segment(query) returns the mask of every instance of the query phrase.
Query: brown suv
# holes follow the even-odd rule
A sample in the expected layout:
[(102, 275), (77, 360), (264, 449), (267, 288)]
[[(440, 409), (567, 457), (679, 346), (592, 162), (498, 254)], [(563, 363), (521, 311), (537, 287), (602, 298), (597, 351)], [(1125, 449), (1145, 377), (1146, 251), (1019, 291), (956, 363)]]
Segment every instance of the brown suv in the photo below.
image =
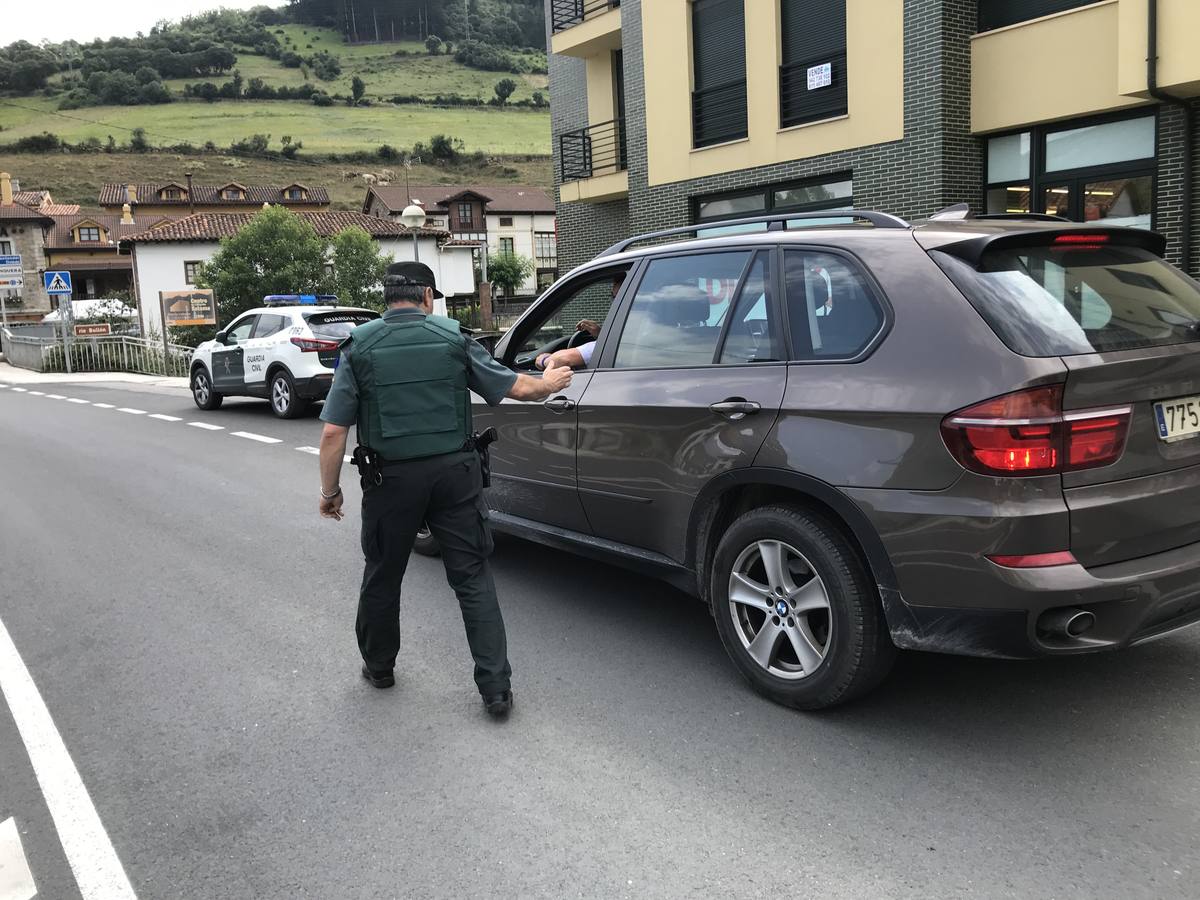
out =
[(866, 691), (885, 677), (897, 647), (1006, 658), (1079, 653), (1145, 642), (1200, 618), (1200, 286), (1163, 260), (1164, 240), (1146, 231), (1014, 218), (936, 218), (913, 226), (883, 213), (850, 211), (741, 221), (645, 236), (621, 243), (563, 278), (541, 297), (497, 345), (496, 357), (515, 369), (532, 370), (548, 352), (593, 341), (582, 319), (603, 324), (569, 390), (540, 404), (476, 405), (475, 427), (497, 426), (489, 504), (496, 529), (638, 568), (694, 593), (710, 606), (730, 658), (757, 689), (779, 702), (806, 709), (830, 706)]

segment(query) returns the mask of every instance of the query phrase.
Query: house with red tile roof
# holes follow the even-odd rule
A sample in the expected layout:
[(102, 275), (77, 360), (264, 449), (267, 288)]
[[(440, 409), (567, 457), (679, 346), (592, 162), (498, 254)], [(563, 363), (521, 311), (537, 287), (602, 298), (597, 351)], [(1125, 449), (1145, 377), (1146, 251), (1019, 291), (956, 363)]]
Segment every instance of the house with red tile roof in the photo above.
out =
[(188, 215), (209, 212), (253, 212), (265, 203), (284, 206), (295, 211), (320, 211), (329, 207), (330, 199), (326, 188), (298, 182), (281, 185), (258, 185), (232, 181), (221, 184), (198, 184), (185, 180), (150, 183), (107, 183), (102, 185), (97, 204), (111, 213), (118, 214), (127, 203), (135, 214)]
[(8, 323), (37, 322), (52, 309), (52, 302), (43, 287), (44, 249), (47, 234), (54, 224), (53, 220), (37, 207), (18, 201), (18, 195), (23, 199), (36, 199), (39, 206), (42, 199), (25, 196), (14, 189), (14, 183), (9, 173), (3, 171), (0, 175), (0, 256), (17, 256), (21, 258), (22, 276), (20, 285), (8, 284), (0, 285), (0, 320)]

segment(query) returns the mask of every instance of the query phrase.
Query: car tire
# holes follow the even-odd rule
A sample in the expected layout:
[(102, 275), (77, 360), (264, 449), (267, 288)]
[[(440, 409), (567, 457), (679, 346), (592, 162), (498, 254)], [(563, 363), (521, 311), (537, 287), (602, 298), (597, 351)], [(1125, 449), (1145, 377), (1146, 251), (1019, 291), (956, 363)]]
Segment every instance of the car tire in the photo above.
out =
[(272, 411), (280, 419), (295, 419), (307, 413), (311, 404), (298, 397), (294, 381), (289, 373), (285, 370), (280, 369), (271, 376), (268, 388), (268, 398)]
[(889, 672), (896, 654), (873, 582), (853, 545), (838, 529), (818, 515), (788, 507), (772, 506), (746, 512), (727, 529), (717, 548), (712, 567), (710, 594), (719, 635), (736, 668), (758, 692), (777, 702), (801, 710), (824, 709), (860, 696), (878, 685)]
[(432, 534), (427, 523), (422, 523), (421, 527), (418, 531), (414, 542), (413, 549), (417, 554), (432, 557), (440, 556), (440, 546), (436, 538)]
[(224, 396), (215, 391), (211, 377), (207, 369), (200, 365), (193, 372), (191, 378), (191, 389), (194, 402), (199, 409), (207, 411), (219, 409), (223, 402)]

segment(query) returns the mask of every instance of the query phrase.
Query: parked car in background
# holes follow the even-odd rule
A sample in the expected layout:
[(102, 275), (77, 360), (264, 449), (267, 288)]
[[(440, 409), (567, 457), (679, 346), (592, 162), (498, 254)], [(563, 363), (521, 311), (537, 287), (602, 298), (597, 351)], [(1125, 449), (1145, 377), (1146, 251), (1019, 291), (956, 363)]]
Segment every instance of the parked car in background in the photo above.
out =
[[(862, 694), (885, 678), (898, 647), (1015, 659), (1117, 649), (1155, 639), (1200, 618), (1200, 286), (1162, 259), (1164, 239), (1147, 231), (1014, 217), (938, 218), (914, 224), (874, 211), (844, 211), (718, 223), (738, 233), (674, 231), (624, 241), (557, 282), (497, 344), (494, 355), (510, 368), (532, 371), (541, 354), (594, 340), (575, 328), (581, 318), (602, 323), (589, 362), (566, 391), (538, 404), (475, 405), (475, 428), (497, 427), (501, 439), (492, 446), (491, 521), (496, 529), (657, 574), (710, 604), (722, 642), (739, 671), (762, 693), (786, 705), (816, 710)], [(437, 547), (426, 534), (418, 549)]]

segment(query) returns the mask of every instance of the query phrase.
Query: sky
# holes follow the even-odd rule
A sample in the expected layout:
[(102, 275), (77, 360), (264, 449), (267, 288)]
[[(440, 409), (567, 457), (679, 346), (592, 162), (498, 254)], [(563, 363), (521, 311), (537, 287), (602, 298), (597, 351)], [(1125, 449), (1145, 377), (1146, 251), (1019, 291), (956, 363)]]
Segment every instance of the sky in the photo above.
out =
[(0, 45), (23, 39), (36, 44), (45, 38), (55, 42), (68, 39), (84, 42), (98, 37), (131, 36), (138, 31), (146, 32), (158, 21), (165, 18), (173, 20), (220, 6), (243, 9), (258, 5), (282, 5), (282, 0), (176, 0), (57, 0), (4, 0), (3, 26), (0, 30)]

